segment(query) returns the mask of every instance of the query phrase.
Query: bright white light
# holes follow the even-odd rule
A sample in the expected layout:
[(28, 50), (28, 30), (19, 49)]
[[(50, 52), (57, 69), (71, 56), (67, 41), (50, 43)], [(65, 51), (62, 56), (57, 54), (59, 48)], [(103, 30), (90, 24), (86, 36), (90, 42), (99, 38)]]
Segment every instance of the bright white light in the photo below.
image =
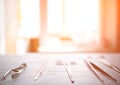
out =
[(40, 33), (40, 4), (39, 0), (20, 0), (20, 6), (21, 20), (20, 27), (18, 31), (18, 37), (22, 39), (18, 39), (17, 42), (16, 50), (17, 48), (17, 54), (22, 54), (26, 53), (26, 52), (28, 48), (28, 44), (27, 39), (29, 38), (38, 37)]
[(87, 31), (94, 31), (98, 30), (99, 26), (99, 7), (98, 9), (99, 5), (99, 0), (65, 0), (65, 11), (64, 9), (65, 15), (65, 27), (67, 32), (72, 32)]
[(21, 25), (19, 31), (19, 36), (22, 37), (20, 36), (28, 37), (32, 37), (39, 36), (40, 30), (40, 4), (39, 0), (22, 0), (20, 1), (21, 15), (21, 19), (22, 17), (21, 21)]
[(48, 18), (47, 16), (48, 26), (48, 32), (53, 33), (61, 32), (62, 28), (62, 0), (48, 0), (47, 3), (48, 7), (47, 5), (47, 9), (48, 13), (47, 11), (48, 15), (47, 13)]
[[(65, 32), (71, 32), (88, 31), (97, 31), (99, 28), (99, 0), (53, 0), (48, 0), (48, 28), (48, 32), (53, 33), (57, 32), (61, 32), (63, 28), (65, 29)], [(62, 9), (63, 7), (63, 1), (64, 1), (64, 9)], [(63, 20), (64, 20), (64, 24), (63, 24)], [(62, 26), (64, 25), (64, 27)], [(64, 16), (64, 19), (63, 18)]]
[(100, 39), (99, 34), (99, 26), (100, 28), (99, 21), (100, 21), (99, 18), (99, 0), (48, 0), (48, 8), (47, 13), (48, 17), (48, 32), (51, 33), (61, 33), (61, 31), (64, 35), (66, 33), (70, 35), (72, 38), (74, 42), (79, 44), (82, 43), (86, 43), (86, 44), (94, 42), (99, 42)]

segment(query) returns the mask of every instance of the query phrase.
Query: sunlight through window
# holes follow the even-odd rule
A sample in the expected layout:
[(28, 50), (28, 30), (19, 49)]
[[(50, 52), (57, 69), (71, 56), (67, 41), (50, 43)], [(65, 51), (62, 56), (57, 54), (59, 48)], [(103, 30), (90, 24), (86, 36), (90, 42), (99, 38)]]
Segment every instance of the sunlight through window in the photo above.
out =
[(21, 15), (21, 25), (19, 31), (19, 36), (22, 37), (20, 36), (29, 37), (34, 37), (39, 36), (40, 30), (40, 5), (39, 0), (20, 0), (20, 6), (21, 10), (20, 8), (21, 13), (20, 11)]
[(19, 11), (20, 15), (20, 20), (19, 18), (20, 22), (20, 26), (18, 32), (18, 36), (16, 50), (17, 48), (17, 54), (19, 54), (26, 53), (26, 52), (28, 48), (29, 39), (32, 38), (39, 37), (40, 31), (40, 4), (39, 0), (20, 0), (20, 13)]
[(47, 12), (48, 22), (48, 33), (53, 34), (59, 34), (63, 35), (64, 34), (70, 37), (77, 43), (84, 43), (88, 44), (92, 42), (99, 42), (100, 38), (100, 31), (99, 29), (100, 25), (99, 4), (99, 0), (48, 0), (48, 8)]

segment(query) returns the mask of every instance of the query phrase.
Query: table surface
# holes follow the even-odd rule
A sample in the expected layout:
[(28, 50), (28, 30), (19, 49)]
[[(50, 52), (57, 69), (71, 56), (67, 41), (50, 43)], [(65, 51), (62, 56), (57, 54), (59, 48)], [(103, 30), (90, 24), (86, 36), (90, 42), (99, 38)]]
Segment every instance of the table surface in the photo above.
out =
[[(95, 63), (101, 67), (105, 71), (115, 78), (117, 79), (117, 84), (119, 85), (120, 85), (120, 73), (118, 73), (115, 71), (109, 68), (103, 64), (97, 61), (102, 56), (103, 56), (105, 60), (120, 68), (120, 54), (109, 54), (91, 53), (50, 53), (46, 54), (38, 53), (40, 54), (35, 54), (17, 55), (0, 55), (0, 79), (8, 69), (16, 68), (17, 67), (22, 63), (26, 63), (28, 66), (25, 70), (18, 78), (14, 79), (7, 78), (5, 81), (0, 81), (0, 85), (73, 85), (71, 84), (78, 85), (102, 85), (102, 84), (90, 70), (87, 66), (84, 61), (84, 58), (88, 58), (86, 57), (91, 56), (94, 58)], [(71, 66), (72, 76), (75, 82), (73, 83), (71, 83), (68, 76), (66, 71), (64, 67), (64, 65), (57, 65), (56, 63), (57, 61), (68, 62), (70, 63), (73, 62), (77, 64), (71, 64)], [(36, 74), (39, 70), (40, 68), (44, 63), (45, 65), (46, 63), (47, 67), (43, 73), (38, 80), (34, 81), (34, 78)], [(104, 85), (116, 85), (116, 83), (112, 81), (103, 75), (101, 73), (100, 76), (104, 81)]]

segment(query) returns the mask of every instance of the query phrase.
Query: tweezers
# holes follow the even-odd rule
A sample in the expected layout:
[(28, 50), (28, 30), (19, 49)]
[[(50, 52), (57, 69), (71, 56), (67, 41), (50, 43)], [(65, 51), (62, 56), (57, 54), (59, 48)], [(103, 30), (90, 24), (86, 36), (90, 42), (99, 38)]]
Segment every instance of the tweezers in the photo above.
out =
[(117, 67), (106, 61), (102, 59), (100, 59), (100, 63), (101, 62), (105, 65), (119, 73), (120, 73), (120, 68)]
[(86, 64), (90, 69), (93, 73), (98, 79), (103, 85), (104, 83), (104, 81), (100, 76), (96, 70), (93, 66), (88, 60), (84, 59), (84, 61)]
[(117, 80), (106, 72), (98, 66), (91, 61), (89, 59), (90, 64), (97, 70), (101, 73), (106, 77), (110, 79), (115, 82), (117, 82)]

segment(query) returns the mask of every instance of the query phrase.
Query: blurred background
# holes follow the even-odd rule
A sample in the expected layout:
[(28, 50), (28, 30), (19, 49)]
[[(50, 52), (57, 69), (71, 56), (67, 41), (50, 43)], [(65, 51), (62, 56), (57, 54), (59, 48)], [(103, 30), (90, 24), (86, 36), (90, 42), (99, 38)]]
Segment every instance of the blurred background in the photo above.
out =
[(46, 52), (44, 53), (51, 52), (96, 52), (115, 53), (119, 53), (120, 51), (120, 23), (119, 25), (120, 18), (119, 13), (120, 15), (120, 1), (118, 0), (0, 0), (0, 54), (18, 54), (33, 53)]

